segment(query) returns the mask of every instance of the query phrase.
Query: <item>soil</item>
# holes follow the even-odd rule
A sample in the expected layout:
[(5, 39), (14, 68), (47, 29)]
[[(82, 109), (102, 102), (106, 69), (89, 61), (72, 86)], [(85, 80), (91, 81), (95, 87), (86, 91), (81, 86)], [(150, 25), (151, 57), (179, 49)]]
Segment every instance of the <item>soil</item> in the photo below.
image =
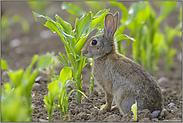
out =
[[(8, 2), (4, 1), (1, 2), (2, 12), (3, 15), (8, 10), (10, 17), (16, 14), (23, 16), (30, 24), (30, 33), (24, 33), (22, 29), (20, 24), (15, 24), (11, 26), (12, 33), (3, 40), (1, 42), (1, 57), (6, 60), (8, 64), (11, 69), (16, 70), (21, 68), (25, 68), (29, 65), (32, 58), (34, 54), (42, 55), (48, 52), (55, 52), (56, 55), (60, 52), (65, 53), (64, 47), (58, 35), (53, 33), (42, 25), (45, 23), (44, 19), (39, 19), (36, 22), (33, 16), (32, 11), (26, 2)], [(182, 86), (181, 77), (182, 73), (181, 68), (182, 68), (181, 63), (181, 49), (180, 44), (181, 38), (177, 36), (173, 42), (173, 48), (177, 49), (177, 53), (174, 57), (174, 62), (169, 72), (165, 71), (163, 58), (161, 58), (159, 63), (156, 78), (161, 89), (164, 97), (164, 108), (162, 112), (162, 116), (159, 118), (151, 118), (150, 112), (146, 109), (138, 112), (138, 121), (142, 121), (146, 122), (150, 121), (154, 122), (177, 121), (182, 121)], [(68, 106), (67, 121), (79, 122), (89, 121), (98, 122), (107, 121), (111, 122), (130, 121), (132, 122), (132, 116), (128, 114), (121, 115), (118, 109), (115, 109), (109, 112), (103, 113), (105, 114), (100, 114), (97, 108), (94, 108), (94, 106), (100, 108), (105, 102), (105, 96), (102, 90), (95, 84), (94, 87), (94, 91), (90, 94), (88, 87), (90, 84), (90, 75), (91, 69), (88, 63), (82, 72), (83, 82), (82, 92), (84, 92), (88, 97), (88, 99), (84, 97), (81, 104), (78, 104), (76, 98), (76, 93), (73, 92), (70, 96)], [(34, 87), (32, 91), (32, 102), (34, 109), (32, 116), (32, 121), (37, 122), (44, 122), (48, 121), (48, 116), (43, 99), (48, 92), (47, 87), (48, 83), (46, 79), (46, 74), (40, 73), (41, 78)], [(163, 23), (166, 23), (172, 27), (176, 26), (178, 22), (179, 7), (174, 11), (165, 19)], [(68, 13), (65, 11), (60, 9), (61, 2), (51, 2), (49, 6), (53, 6), (57, 9), (50, 16), (52, 19), (56, 13), (66, 21)], [(5, 71), (1, 70), (1, 85), (9, 81), (9, 80)], [(57, 109), (53, 112), (52, 121), (60, 121), (60, 115)], [(117, 8), (108, 4), (105, 5), (111, 8), (111, 12), (121, 11)], [(13, 47), (10, 45), (14, 39), (19, 40), (19, 45)], [(56, 68), (58, 74), (63, 67), (62, 64)], [(133, 3), (131, 2), (124, 2), (124, 5), (128, 7)], [(76, 88), (72, 84), (68, 87), (68, 91)], [(131, 49), (129, 49), (126, 56), (131, 58)], [(46, 33), (47, 38), (40, 35)], [(163, 25), (159, 25), (161, 29), (164, 30)], [(155, 7), (157, 13), (160, 10), (156, 7)], [(84, 8), (88, 11), (88, 7)], [(127, 35), (129, 30), (126, 30)], [(151, 5), (156, 6), (154, 4)]]

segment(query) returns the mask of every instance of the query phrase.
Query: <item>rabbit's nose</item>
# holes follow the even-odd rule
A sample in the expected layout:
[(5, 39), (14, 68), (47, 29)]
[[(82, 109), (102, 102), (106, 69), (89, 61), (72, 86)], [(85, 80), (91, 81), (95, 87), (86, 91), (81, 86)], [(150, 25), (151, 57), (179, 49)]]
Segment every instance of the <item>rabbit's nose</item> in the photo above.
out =
[(85, 49), (87, 48), (82, 48), (81, 51), (82, 54), (84, 55), (88, 53), (89, 52)]

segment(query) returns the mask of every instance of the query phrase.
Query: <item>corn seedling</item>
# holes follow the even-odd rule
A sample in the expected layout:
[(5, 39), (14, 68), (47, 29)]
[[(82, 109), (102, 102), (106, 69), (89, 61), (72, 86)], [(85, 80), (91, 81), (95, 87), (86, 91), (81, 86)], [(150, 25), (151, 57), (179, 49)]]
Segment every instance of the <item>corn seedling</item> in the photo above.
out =
[[(135, 40), (137, 40), (132, 43), (132, 54), (134, 61), (135, 61), (140, 64), (152, 74), (153, 74), (157, 65), (159, 58), (162, 53), (165, 38), (163, 32), (162, 34), (159, 28), (160, 23), (174, 10), (177, 4), (176, 2), (170, 1), (172, 2), (167, 1), (161, 3), (161, 11), (158, 17), (156, 17), (156, 13), (150, 5), (148, 1), (142, 1), (137, 3), (133, 3), (128, 10), (123, 4), (118, 2), (112, 1), (111, 4), (116, 6), (120, 8), (123, 14), (123, 18), (120, 21), (122, 25), (119, 27), (118, 31), (121, 32), (126, 28), (130, 30), (130, 36), (134, 36)], [(121, 48), (122, 49), (120, 44), (118, 44), (118, 48), (122, 54)], [(127, 46), (129, 46), (129, 42), (128, 41)]]
[[(89, 29), (89, 33), (88, 33), (89, 35), (91, 31), (96, 28), (98, 29), (98, 32), (96, 34), (102, 33), (103, 31), (103, 26), (104, 18), (106, 14), (109, 10), (103, 9), (104, 10), (100, 10), (93, 18), (89, 26), (88, 25)], [(85, 11), (80, 8), (70, 3), (68, 3), (64, 2), (62, 5), (62, 9), (64, 9), (68, 11), (68, 12), (72, 14), (76, 14), (76, 12), (79, 14), (85, 13), (83, 12)], [(124, 32), (117, 31), (118, 33), (119, 34), (115, 35), (116, 42), (119, 42), (123, 40), (130, 40), (134, 41), (136, 40), (132, 38), (125, 34), (121, 34)], [(90, 94), (93, 90), (94, 81), (93, 76), (91, 71), (91, 78), (90, 80), (92, 84), (91, 84), (89, 88), (90, 92)], [(95, 3), (96, 5), (96, 2), (94, 3), (92, 1), (88, 1), (84, 3), (89, 4), (91, 3), (92, 5), (89, 6), (95, 7), (94, 6)], [(103, 3), (103, 2), (97, 2), (98, 3), (99, 3), (99, 5)], [(80, 21), (81, 23), (83, 16), (78, 22)], [(79, 39), (82, 40), (85, 42), (86, 39)], [(77, 27), (76, 29), (76, 34), (77, 32)], [(81, 25), (82, 24), (78, 24), (76, 25)], [(64, 62), (67, 64), (67, 61)], [(92, 12), (91, 15), (92, 16), (93, 16)], [(80, 55), (80, 51), (79, 49), (79, 53)], [(82, 38), (82, 37), (83, 36), (79, 37)], [(90, 18), (92, 18), (91, 16)], [(79, 26), (78, 27), (79, 30)], [(63, 57), (65, 57), (64, 55)], [(83, 43), (82, 44), (83, 46)]]
[(28, 33), (30, 29), (29, 24), (26, 19), (25, 20), (22, 16), (18, 15), (15, 15), (11, 17), (9, 17), (8, 12), (7, 12), (3, 14), (1, 18), (1, 33), (2, 39), (3, 39), (9, 35), (10, 33), (11, 35), (12, 30), (11, 26), (15, 24), (16, 23), (22, 24), (21, 25), (21, 26), (24, 32), (27, 33)]
[(132, 111), (134, 116), (133, 117), (132, 119), (136, 121), (137, 121), (137, 101), (135, 99), (135, 105), (134, 103), (131, 107), (131, 111)]
[(40, 72), (47, 74), (47, 82), (50, 82), (51, 79), (56, 72), (55, 68), (59, 65), (59, 62), (57, 56), (56, 57), (54, 52), (50, 53), (46, 53), (51, 56), (51, 61), (50, 65), (45, 68), (46, 69), (41, 69)]
[[(1, 89), (2, 94), (1, 99), (1, 109), (2, 115), (1, 113), (2, 121), (7, 122), (13, 122), (20, 121), (18, 122), (25, 121), (31, 121), (31, 119), (33, 108), (31, 105), (31, 93), (32, 87), (39, 72), (39, 69), (43, 69), (50, 64), (51, 60), (51, 56), (49, 55), (45, 55), (38, 57), (38, 55), (34, 55), (34, 56), (30, 64), (25, 70), (25, 72), (23, 69), (15, 70), (17, 71), (10, 70), (5, 60), (1, 59), (1, 69), (7, 71), (10, 82), (5, 83)], [(37, 63), (36, 70), (35, 68), (32, 72), (32, 68), (36, 61), (37, 61)]]
[[(55, 76), (52, 80), (52, 82), (48, 84), (48, 96), (45, 95), (44, 97), (44, 101), (47, 106), (46, 109), (48, 111), (49, 121), (51, 121), (51, 117), (53, 112), (56, 106), (59, 109), (60, 113), (61, 120), (63, 120), (63, 113), (65, 118), (68, 108), (68, 101), (70, 94), (75, 90), (71, 90), (67, 95), (67, 88), (72, 82), (72, 72), (71, 68), (65, 67), (61, 70), (61, 71), (59, 76)], [(55, 100), (58, 99), (58, 104), (55, 103)]]
[[(103, 25), (105, 15), (106, 15), (109, 10), (110, 9), (105, 9), (100, 11), (95, 15), (93, 15), (91, 11), (88, 13), (82, 16), (80, 19), (76, 18), (75, 23), (75, 29), (72, 30), (72, 28), (70, 24), (57, 15), (55, 15), (56, 21), (53, 20), (47, 16), (44, 16), (34, 12), (33, 13), (37, 21), (36, 17), (42, 17), (46, 19), (47, 21), (45, 24), (45, 26), (52, 30), (52, 31), (58, 33), (61, 38), (61, 40), (64, 44), (67, 55), (66, 53), (66, 55), (61, 53), (62, 52), (59, 53), (60, 57), (59, 59), (62, 64), (66, 67), (72, 67), (72, 75), (74, 79), (74, 84), (76, 88), (76, 89), (81, 90), (82, 86), (82, 82), (81, 73), (82, 70), (86, 64), (86, 58), (82, 56), (81, 52), (81, 48), (82, 48), (87, 38), (91, 32), (95, 29), (101, 29)], [(78, 91), (77, 93), (77, 100), (80, 104), (81, 100), (81, 95)], [(68, 57), (68, 61), (67, 59)]]
[[(93, 91), (94, 83), (94, 78), (92, 72), (92, 70), (90, 74), (92, 75), (90, 75), (90, 79), (91, 85), (89, 87), (90, 95), (92, 91)], [(91, 63), (90, 64), (91, 68), (93, 68), (93, 59), (91, 59)]]

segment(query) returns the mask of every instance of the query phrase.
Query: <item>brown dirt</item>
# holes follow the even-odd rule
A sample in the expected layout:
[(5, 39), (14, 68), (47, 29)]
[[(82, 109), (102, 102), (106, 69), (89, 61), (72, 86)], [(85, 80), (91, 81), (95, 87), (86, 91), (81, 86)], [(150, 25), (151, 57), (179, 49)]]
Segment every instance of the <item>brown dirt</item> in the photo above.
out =
[[(5, 2), (1, 2), (2, 8), (2, 14), (8, 10), (11, 16), (17, 14), (22, 16), (27, 19), (30, 25), (30, 32), (27, 34), (24, 33), (19, 24), (12, 25), (12, 33), (1, 42), (1, 52), (2, 58), (6, 60), (8, 64), (11, 69), (16, 70), (21, 68), (25, 68), (29, 65), (32, 58), (34, 54), (42, 55), (43, 54), (54, 51), (56, 55), (60, 52), (65, 53), (63, 45), (58, 35), (53, 33), (52, 36), (44, 39), (40, 37), (40, 32), (43, 30), (49, 30), (45, 27), (43, 27), (43, 23), (36, 22), (31, 12), (32, 11), (29, 7), (26, 2), (7, 2), (3, 1)], [(99, 114), (97, 109), (93, 106), (100, 108), (101, 105), (105, 104), (105, 96), (101, 89), (95, 84), (94, 87), (94, 91), (90, 96), (88, 87), (90, 84), (90, 73), (91, 69), (89, 63), (84, 69), (82, 73), (83, 79), (83, 86), (82, 90), (90, 99), (83, 98), (81, 105), (77, 103), (75, 93), (72, 93), (69, 99), (69, 104), (67, 116), (71, 117), (67, 120), (75, 122), (84, 121), (94, 121), (98, 122), (105, 121), (132, 121), (130, 115), (126, 114), (123, 116), (120, 114), (118, 109), (108, 112), (104, 114)], [(162, 77), (166, 77), (169, 81), (164, 81), (159, 83), (164, 97), (164, 106), (163, 117), (150, 119), (149, 115), (147, 110), (138, 113), (141, 114), (145, 113), (144, 117), (140, 117), (138, 121), (145, 121), (143, 122), (151, 121), (155, 122), (162, 121), (160, 122), (169, 121), (182, 121), (182, 97), (181, 68), (181, 62), (178, 58), (178, 54), (176, 54), (174, 58), (174, 62), (171, 68), (170, 72), (166, 72), (164, 68), (164, 63), (161, 57), (158, 67), (159, 67), (158, 73), (156, 77), (157, 80)], [(43, 99), (43, 98), (47, 93), (47, 86), (46, 75), (40, 73), (39, 75), (43, 77), (38, 83), (41, 85), (40, 88), (35, 88), (32, 92), (32, 103), (34, 106), (34, 111), (32, 117), (33, 122), (41, 121), (45, 122), (48, 118), (48, 116)], [(175, 27), (178, 22), (177, 16), (178, 18), (179, 9), (176, 9), (163, 23), (168, 23), (171, 27)], [(58, 8), (59, 10), (52, 14), (52, 19), (56, 13), (66, 20), (67, 18), (67, 12), (60, 9), (61, 2), (52, 2), (51, 4)], [(180, 42), (181, 38), (180, 37), (176, 37), (172, 46), (177, 49), (179, 54), (181, 52)], [(18, 47), (13, 48), (8, 44), (14, 39), (19, 39), (21, 43)], [(1, 71), (1, 86), (4, 83), (9, 81), (6, 72)], [(52, 121), (60, 121), (60, 115), (58, 110), (55, 110), (52, 117)], [(116, 8), (107, 4), (107, 7), (111, 7), (111, 11), (113, 14), (116, 10), (120, 10)], [(56, 69), (59, 74), (59, 72), (63, 66), (61, 65)], [(128, 8), (131, 2), (123, 2)], [(131, 58), (131, 52), (129, 48), (127, 56)], [(72, 89), (75, 89), (73, 85), (68, 87), (68, 91)], [(174, 102), (174, 107), (169, 105)], [(172, 109), (176, 107), (178, 109)], [(162, 24), (160, 27), (163, 28)], [(159, 11), (158, 9), (155, 11)]]

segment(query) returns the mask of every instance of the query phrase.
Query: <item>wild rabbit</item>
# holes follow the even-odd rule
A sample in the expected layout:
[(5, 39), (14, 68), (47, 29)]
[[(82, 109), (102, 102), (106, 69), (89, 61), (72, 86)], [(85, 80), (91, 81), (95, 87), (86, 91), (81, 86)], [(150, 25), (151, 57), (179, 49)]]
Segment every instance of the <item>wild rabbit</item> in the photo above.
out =
[(123, 115), (127, 113), (132, 114), (131, 110), (131, 106), (137, 101), (138, 110), (148, 109), (152, 112), (152, 117), (158, 117), (161, 112), (163, 107), (163, 103), (162, 94), (160, 88), (156, 82), (150, 74), (142, 67), (137, 63), (117, 52), (114, 39), (114, 35), (117, 28), (118, 18), (118, 11), (114, 15), (114, 16), (110, 13), (107, 14), (104, 21), (104, 33), (91, 37), (85, 44), (81, 51), (84, 56), (90, 58), (94, 58), (93, 71), (92, 69), (93, 75), (95, 80), (105, 93), (106, 97), (106, 103), (105, 107), (103, 111), (110, 111), (112, 102), (114, 97), (115, 102), (121, 113)]

